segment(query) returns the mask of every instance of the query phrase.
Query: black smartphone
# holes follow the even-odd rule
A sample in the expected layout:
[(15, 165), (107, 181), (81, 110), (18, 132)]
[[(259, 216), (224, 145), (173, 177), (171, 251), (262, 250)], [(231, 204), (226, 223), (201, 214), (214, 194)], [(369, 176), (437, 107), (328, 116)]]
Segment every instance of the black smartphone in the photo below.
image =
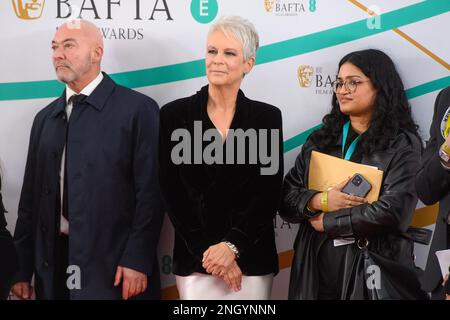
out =
[(351, 179), (348, 182), (343, 188), (341, 192), (357, 196), (363, 198), (368, 194), (372, 187), (370, 183), (360, 174), (359, 175), (358, 173), (353, 175)]

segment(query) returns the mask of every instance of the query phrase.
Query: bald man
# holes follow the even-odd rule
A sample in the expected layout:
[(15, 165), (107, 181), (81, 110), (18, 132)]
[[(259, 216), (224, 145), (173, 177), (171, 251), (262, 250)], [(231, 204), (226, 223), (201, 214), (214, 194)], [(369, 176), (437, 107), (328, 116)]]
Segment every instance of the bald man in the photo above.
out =
[[(14, 239), (19, 259), (20, 270), (15, 276), (13, 293), (21, 299), (30, 299), (35, 295), (37, 299), (99, 299), (160, 298), (160, 284), (156, 253), (162, 219), (157, 164), (159, 108), (151, 98), (117, 84), (105, 73), (101, 72), (101, 62), (104, 50), (102, 36), (94, 24), (79, 20), (69, 22), (59, 27), (52, 41), (53, 63), (58, 80), (66, 84), (63, 94), (38, 113), (33, 123)], [(30, 285), (34, 274), (34, 288)]]

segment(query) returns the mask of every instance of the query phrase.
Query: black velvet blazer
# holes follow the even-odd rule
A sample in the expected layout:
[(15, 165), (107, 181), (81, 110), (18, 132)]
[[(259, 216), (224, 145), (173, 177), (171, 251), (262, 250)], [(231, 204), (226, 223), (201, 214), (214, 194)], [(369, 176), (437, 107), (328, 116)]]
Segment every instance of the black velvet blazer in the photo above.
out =
[[(194, 272), (206, 273), (201, 263), (203, 252), (210, 246), (223, 241), (229, 241), (237, 246), (240, 252), (240, 257), (237, 261), (244, 275), (261, 275), (278, 272), (278, 259), (274, 235), (273, 221), (279, 203), (283, 173), (282, 120), (280, 110), (273, 106), (246, 98), (240, 90), (238, 94), (236, 110), (230, 129), (256, 129), (278, 129), (279, 135), (277, 141), (265, 140), (258, 136), (258, 144), (262, 143), (270, 152), (272, 143), (279, 145), (272, 159), (278, 160), (278, 166), (273, 175), (261, 175), (261, 167), (271, 167), (262, 165), (260, 156), (256, 163), (251, 163), (248, 158), (249, 144), (245, 143), (246, 157), (245, 164), (236, 164), (236, 156), (233, 164), (225, 159), (230, 152), (225, 147), (229, 140), (230, 134), (222, 146), (224, 164), (206, 164), (202, 159), (200, 164), (194, 164), (194, 145), (191, 149), (191, 163), (174, 164), (171, 157), (172, 150), (180, 141), (171, 141), (173, 131), (182, 128), (194, 141), (194, 122), (202, 125), (201, 133), (215, 128), (207, 113), (208, 85), (194, 95), (171, 102), (163, 107), (160, 114), (160, 182), (168, 213), (175, 230), (175, 239), (173, 255), (173, 273), (182, 276), (188, 275)], [(212, 142), (201, 142), (202, 151)]]

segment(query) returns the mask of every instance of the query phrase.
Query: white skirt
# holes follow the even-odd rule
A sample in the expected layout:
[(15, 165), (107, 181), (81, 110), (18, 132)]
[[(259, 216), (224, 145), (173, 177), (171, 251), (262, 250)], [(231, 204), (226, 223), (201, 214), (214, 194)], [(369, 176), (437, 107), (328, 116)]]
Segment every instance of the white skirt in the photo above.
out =
[(258, 276), (242, 276), (241, 286), (241, 290), (236, 292), (229, 288), (225, 282), (219, 277), (206, 274), (194, 273), (188, 276), (176, 276), (177, 289), (178, 289), (180, 300), (266, 300), (270, 299), (273, 280), (273, 274)]

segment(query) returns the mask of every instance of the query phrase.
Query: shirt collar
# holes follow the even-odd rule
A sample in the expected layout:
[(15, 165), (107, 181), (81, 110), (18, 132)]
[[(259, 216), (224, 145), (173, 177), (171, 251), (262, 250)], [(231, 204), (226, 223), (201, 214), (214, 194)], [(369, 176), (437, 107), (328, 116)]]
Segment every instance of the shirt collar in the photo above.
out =
[[(84, 95), (88, 96), (93, 92), (103, 79), (103, 75), (101, 71), (94, 80), (93, 80), (86, 86), (81, 90), (80, 94), (84, 94)], [(67, 84), (66, 87), (66, 105), (72, 95), (76, 94)]]
[[(109, 97), (115, 89), (116, 85), (114, 81), (105, 73), (102, 72), (102, 77), (100, 77), (100, 83), (93, 90), (86, 100), (87, 103), (99, 111), (101, 111), (105, 105)], [(64, 112), (68, 99), (74, 94), (73, 90), (69, 96), (66, 88), (63, 93), (62, 96), (55, 101), (55, 105), (51, 115), (53, 117), (57, 116)], [(84, 94), (84, 90), (81, 92)]]

